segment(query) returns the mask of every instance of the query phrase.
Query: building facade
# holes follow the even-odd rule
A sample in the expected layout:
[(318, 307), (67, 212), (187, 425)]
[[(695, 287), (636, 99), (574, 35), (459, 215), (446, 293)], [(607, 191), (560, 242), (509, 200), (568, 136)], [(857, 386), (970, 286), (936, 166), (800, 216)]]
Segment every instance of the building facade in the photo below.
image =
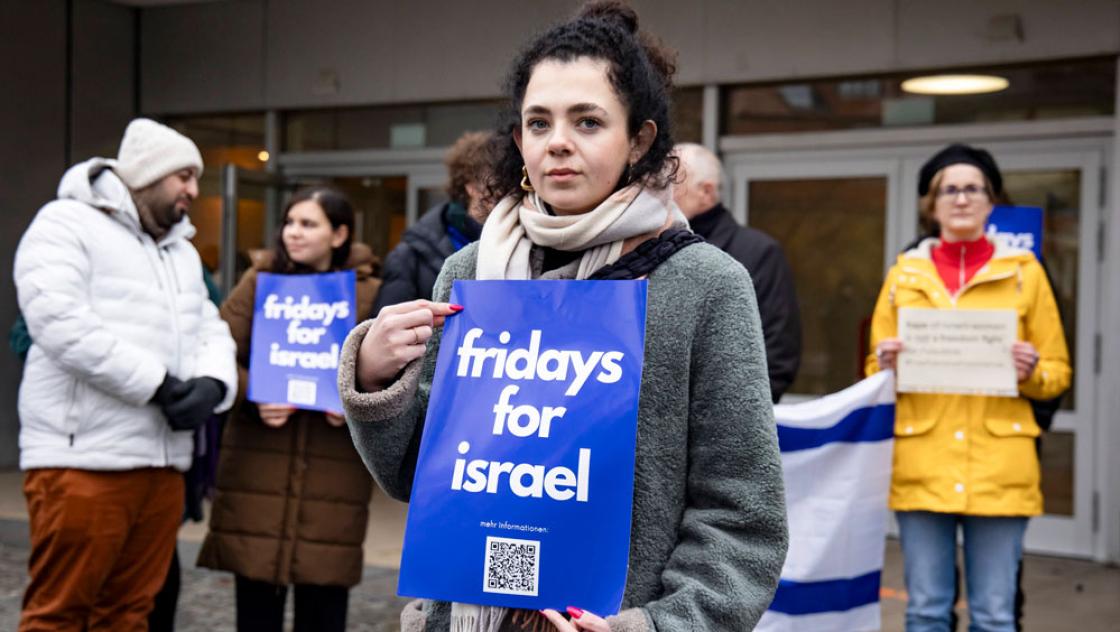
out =
[[(1075, 365), (1075, 384), (1042, 447), (1047, 515), (1031, 522), (1029, 549), (1098, 560), (1120, 561), (1120, 388), (1120, 338), (1106, 323), (1120, 321), (1120, 165), (1116, 151), (1120, 2), (1114, 0), (977, 2), (702, 0), (688, 4), (635, 0), (643, 25), (679, 52), (674, 122), (678, 139), (704, 143), (721, 154), (726, 166), (725, 201), (739, 219), (778, 237), (793, 265), (803, 312), (805, 345), (801, 374), (790, 397), (814, 397), (858, 381), (869, 315), (884, 272), (901, 249), (917, 235), (917, 170), (927, 157), (949, 142), (964, 141), (990, 149), (1003, 169), (1011, 202), (1045, 209), (1045, 248)], [(454, 2), (396, 3), (379, 1), (235, 0), (188, 3), (72, 1), (6, 3), (0, 23), (25, 25), (10, 41), (0, 40), (5, 77), (28, 87), (30, 101), (1, 105), (8, 139), (0, 153), (9, 173), (30, 173), (4, 195), (3, 271), (10, 277), (10, 253), (38, 205), (49, 199), (64, 166), (94, 153), (111, 154), (127, 119), (137, 113), (164, 119), (197, 140), (208, 165), (194, 217), (202, 257), (228, 287), (254, 251), (269, 243), (284, 196), (301, 183), (328, 182), (348, 192), (360, 208), (359, 237), (384, 255), (406, 226), (443, 197), (442, 151), (462, 132), (490, 127), (498, 110), (502, 75), (518, 47), (533, 33), (576, 10), (577, 3)], [(1010, 84), (999, 93), (926, 97), (905, 92), (900, 82), (918, 75), (968, 71), (1004, 77)], [(14, 467), (18, 363), (5, 357), (0, 368), (0, 465)], [(0, 311), (14, 319), (14, 291), (8, 282)]]

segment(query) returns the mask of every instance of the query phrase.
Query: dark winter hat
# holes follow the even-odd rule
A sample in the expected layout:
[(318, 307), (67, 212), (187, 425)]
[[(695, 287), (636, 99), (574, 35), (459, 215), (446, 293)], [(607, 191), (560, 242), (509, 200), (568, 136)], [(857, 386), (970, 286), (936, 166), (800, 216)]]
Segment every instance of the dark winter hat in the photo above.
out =
[(919, 197), (924, 196), (929, 192), (931, 182), (936, 173), (947, 166), (963, 163), (974, 166), (981, 170), (991, 185), (995, 196), (1002, 196), (1002, 176), (996, 163), (990, 153), (985, 150), (962, 144), (956, 143), (944, 148), (928, 160), (921, 168), (919, 174), (918, 189)]

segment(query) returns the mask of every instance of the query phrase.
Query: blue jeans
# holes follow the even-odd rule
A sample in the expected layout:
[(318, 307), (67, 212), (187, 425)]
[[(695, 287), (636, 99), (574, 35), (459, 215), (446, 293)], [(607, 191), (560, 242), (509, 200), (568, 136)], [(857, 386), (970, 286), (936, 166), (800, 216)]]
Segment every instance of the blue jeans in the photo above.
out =
[(1022, 553), (1022, 543), (1027, 523), (1025, 517), (985, 517), (913, 511), (896, 513), (904, 558), (905, 580), (909, 598), (906, 614), (906, 632), (950, 632), (950, 616), (953, 606), (955, 579), (956, 536), (958, 524), (963, 530), (965, 573), (970, 620), (969, 632), (1015, 632), (1014, 608), (1016, 589), (1016, 575)]

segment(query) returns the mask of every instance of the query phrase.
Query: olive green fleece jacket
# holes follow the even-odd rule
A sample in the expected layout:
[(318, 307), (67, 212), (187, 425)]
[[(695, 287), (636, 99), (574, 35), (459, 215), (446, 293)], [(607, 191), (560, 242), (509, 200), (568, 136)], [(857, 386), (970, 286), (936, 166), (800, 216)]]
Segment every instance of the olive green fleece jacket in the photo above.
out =
[[(780, 457), (771, 403), (764, 344), (753, 287), (745, 269), (728, 255), (708, 244), (694, 244), (673, 255), (649, 275), (645, 353), (639, 405), (629, 569), (621, 613), (609, 619), (612, 632), (746, 631), (752, 629), (771, 602), (785, 557), (788, 538)], [(378, 483), (393, 497), (408, 500), (441, 333), (438, 329), (423, 360), (412, 363), (391, 387), (372, 394), (357, 389), (355, 367), (358, 349), (371, 320), (352, 331), (343, 349), (339, 372), (340, 392), (355, 446)], [(450, 604), (426, 602), (411, 604), (402, 616), (402, 631), (447, 632)], [(447, 301), (453, 280), (475, 278), (477, 243), (448, 258), (434, 288), (434, 300)], [(540, 275), (541, 256), (533, 257), (536, 278), (565, 277), (563, 270)]]

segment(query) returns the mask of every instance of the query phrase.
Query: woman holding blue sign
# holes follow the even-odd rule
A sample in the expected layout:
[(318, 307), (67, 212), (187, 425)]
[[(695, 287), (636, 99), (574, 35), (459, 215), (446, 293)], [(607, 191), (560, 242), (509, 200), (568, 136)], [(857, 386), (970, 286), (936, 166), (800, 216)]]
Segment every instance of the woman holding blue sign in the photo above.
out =
[[(448, 258), (434, 290), (435, 301), (414, 301), (383, 308), (376, 319), (361, 324), (348, 337), (339, 368), (340, 392), (357, 448), (380, 485), (397, 498), (410, 499), (429, 400), (445, 318), (467, 318), (475, 310), (495, 311), (494, 305), (447, 304), (454, 280), (646, 280), (645, 341), (638, 400), (629, 546), (618, 613), (586, 611), (586, 603), (547, 603), (542, 611), (431, 601), (411, 604), (402, 615), (402, 631), (475, 632), (530, 629), (614, 631), (750, 630), (773, 598), (787, 546), (783, 485), (758, 311), (749, 275), (736, 261), (692, 235), (672, 201), (671, 183), (675, 173), (668, 110), (673, 65), (664, 51), (638, 29), (636, 13), (617, 2), (597, 2), (532, 42), (515, 61), (507, 83), (510, 100), (506, 127), (501, 129), (491, 194), (497, 203), (486, 220), (480, 240)], [(545, 503), (576, 502), (586, 495), (582, 456), (578, 470), (554, 467), (544, 476)], [(525, 431), (511, 421), (524, 406), (510, 407), (506, 390), (496, 406), (495, 433)], [(578, 352), (549, 350), (535, 366), (539, 375), (556, 368), (585, 361)], [(596, 552), (572, 555), (584, 570), (566, 579), (572, 585), (596, 580)], [(472, 331), (457, 352), (481, 365), (505, 350), (470, 348)], [(550, 438), (549, 421), (562, 413), (545, 407), (528, 442)], [(526, 559), (505, 556), (502, 583), (518, 580)], [(529, 477), (502, 479), (500, 468), (510, 463), (489, 463), (493, 491), (503, 479), (511, 489)], [(604, 361), (603, 371), (583, 385), (618, 379), (598, 350), (590, 356)], [(482, 577), (480, 568), (446, 568), (447, 573), (462, 573), (472, 587)], [(486, 481), (458, 471), (452, 490)], [(619, 315), (605, 308), (598, 316), (605, 329)], [(572, 528), (592, 533), (601, 526), (591, 520)], [(557, 418), (551, 437), (562, 433), (568, 419)], [(541, 496), (539, 488), (515, 490), (519, 496)], [(523, 471), (544, 474), (545, 466), (522, 465)]]
[(942, 150), (922, 167), (919, 179), (920, 209), (933, 234), (902, 254), (887, 275), (872, 318), (872, 353), (867, 359), (867, 373), (896, 368), (903, 345), (899, 337), (899, 308), (950, 310), (1013, 310), (1019, 337), (1010, 349), (1018, 383), (1018, 397), (950, 393), (898, 392), (890, 505), (898, 517), (908, 593), (907, 631), (949, 630), (956, 579), (955, 567), (957, 528), (962, 529), (971, 630), (1013, 632), (1016, 580), (1028, 517), (1043, 513), (1039, 462), (1034, 440), (1041, 433), (1028, 399), (1054, 399), (1068, 388), (1072, 374), (1057, 304), (1043, 268), (1030, 251), (1011, 248), (984, 235), (994, 202), (1002, 195), (1002, 177), (989, 152), (957, 143)]
[(354, 271), (356, 312), (361, 320), (369, 315), (380, 283), (375, 277), (378, 262), (366, 245), (353, 242), (354, 212), (346, 197), (331, 189), (318, 187), (297, 191), (287, 206), (272, 254), (246, 273), (219, 309), (236, 341), (240, 371), (240, 392), (222, 438), (210, 529), (199, 555), (199, 566), (236, 573), (237, 630), (281, 630), (288, 585), (295, 585), (295, 630), (336, 631), (345, 630), (349, 589), (361, 580), (364, 540), (372, 485), (339, 414), (300, 408), (287, 403), (256, 403), (246, 398), (255, 319), (267, 317), (266, 313), (256, 313), (258, 277), (304, 275), (310, 278), (337, 271)]

